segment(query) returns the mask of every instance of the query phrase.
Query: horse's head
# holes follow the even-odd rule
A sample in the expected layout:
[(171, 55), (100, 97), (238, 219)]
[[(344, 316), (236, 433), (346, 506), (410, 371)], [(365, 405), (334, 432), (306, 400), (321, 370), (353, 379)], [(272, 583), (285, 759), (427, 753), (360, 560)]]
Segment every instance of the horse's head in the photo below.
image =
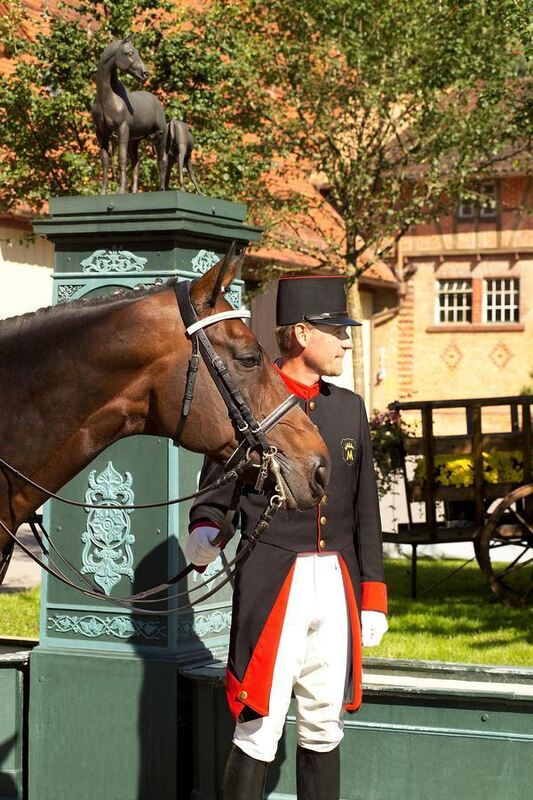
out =
[(139, 53), (133, 44), (133, 34), (122, 40), (115, 43), (117, 46), (115, 53), (115, 63), (118, 69), (131, 75), (138, 80), (142, 82), (146, 80), (148, 73), (140, 57)]
[[(226, 365), (234, 381), (258, 421), (262, 420), (289, 396), (285, 385), (251, 330), (239, 319), (226, 319), (205, 329), (211, 343)], [(290, 508), (306, 509), (316, 504), (325, 492), (330, 467), (328, 451), (315, 426), (299, 407), (294, 407), (267, 436), (269, 443), (277, 447), (283, 477), (288, 491)], [(199, 371), (195, 395), (182, 439), (185, 448), (207, 453), (218, 461), (225, 461), (238, 445), (226, 406), (203, 362)], [(200, 320), (211, 314), (232, 309), (224, 297), (224, 290), (233, 282), (239, 261), (234, 258), (229, 265), (220, 262), (191, 284), (191, 299)], [(185, 358), (182, 367), (184, 377), (186, 366)], [(187, 348), (187, 359), (191, 351)]]

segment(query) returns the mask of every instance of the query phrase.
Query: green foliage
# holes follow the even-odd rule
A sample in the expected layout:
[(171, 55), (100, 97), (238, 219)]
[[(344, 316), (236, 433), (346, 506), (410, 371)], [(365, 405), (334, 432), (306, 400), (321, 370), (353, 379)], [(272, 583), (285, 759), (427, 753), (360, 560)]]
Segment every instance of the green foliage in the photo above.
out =
[(370, 432), (373, 456), (376, 469), (376, 478), (379, 496), (383, 497), (390, 491), (397, 480), (403, 474), (404, 448), (404, 440), (413, 433), (395, 409), (380, 412), (376, 411), (369, 421)]
[[(323, 0), (270, 0), (214, 0), (203, 7), (159, 0), (69, 1), (54, 18), (45, 12), (35, 42), (29, 42), (21, 30), (25, 12), (20, 0), (10, 0), (1, 31), (8, 50), (16, 60), (16, 71), (0, 83), (0, 204), (7, 210), (22, 202), (40, 210), (50, 194), (98, 192), (100, 166), (89, 112), (95, 92), (93, 80), (99, 54), (110, 40), (135, 30), (135, 42), (150, 73), (146, 88), (161, 95), (168, 113), (190, 122), (197, 144), (196, 161), (200, 185), (205, 193), (245, 200), (250, 206), (253, 220), (267, 225), (271, 243), (295, 246), (356, 276), (367, 263), (369, 247), (378, 258), (414, 223), (435, 218), (502, 157), (511, 158), (527, 145), (530, 104), (531, 25), (530, 0), (381, 0)], [(330, 218), (314, 213), (313, 204), (297, 193), (273, 191), (276, 176), (284, 180), (299, 171), (324, 174), (325, 193), (341, 224), (340, 238), (325, 227)], [(274, 224), (297, 212), (309, 212), (306, 223), (312, 235), (303, 244), (299, 229)], [(141, 159), (141, 187), (157, 186), (154, 159)]]
[(489, 174), (496, 161), (522, 149), (530, 132), (526, 123), (530, 100), (522, 80), (531, 65), (531, 21), (529, 0), (471, 0), (459, 3), (455, 0), (386, 0), (382, 2), (341, 0), (291, 2), (278, 0), (265, 4), (256, 0), (229, 3), (241, 9), (240, 25), (247, 26), (259, 79), (253, 103), (261, 103), (279, 154), (293, 158), (304, 168), (324, 173), (328, 199), (343, 221), (344, 238), (330, 242), (322, 261), (336, 256), (348, 272), (358, 273), (366, 264), (366, 250), (371, 246), (378, 257), (388, 252), (392, 243), (414, 223), (436, 218), (469, 186), (474, 176)]
[[(79, 0), (59, 6), (59, 16), (49, 16), (44, 9), (36, 41), (27, 41), (22, 27), (27, 15), (20, 0), (11, 0), (3, 25), (4, 38), (15, 61), (15, 72), (0, 82), (0, 154), (0, 206), (7, 211), (22, 203), (40, 211), (51, 194), (93, 194), (99, 192), (100, 164), (90, 113), (95, 94), (95, 73), (100, 54), (109, 42), (135, 31), (135, 44), (150, 74), (144, 88), (159, 95), (167, 107), (167, 118), (173, 115), (190, 123), (197, 141), (196, 162), (203, 191), (221, 197), (259, 200), (265, 188), (260, 178), (269, 167), (268, 152), (253, 135), (259, 132), (262, 121), (250, 111), (246, 100), (249, 85), (238, 61), (227, 57), (227, 44), (231, 39), (230, 31), (217, 30), (194, 8), (180, 9), (172, 2), (126, 0), (98, 2)], [(146, 189), (157, 188), (157, 171), (154, 157), (141, 158), (140, 185)], [(127, 88), (139, 88), (129, 76), (120, 75)], [(116, 183), (111, 182), (110, 191), (116, 190)], [(152, 153), (147, 144), (144, 154)]]

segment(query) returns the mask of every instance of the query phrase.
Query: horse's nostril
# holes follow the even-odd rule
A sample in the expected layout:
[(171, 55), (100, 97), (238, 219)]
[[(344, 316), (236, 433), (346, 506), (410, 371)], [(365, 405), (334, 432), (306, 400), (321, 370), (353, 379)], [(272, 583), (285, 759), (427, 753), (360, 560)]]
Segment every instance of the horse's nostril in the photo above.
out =
[(325, 492), (327, 485), (328, 472), (325, 466), (321, 465), (316, 468), (314, 474), (314, 479), (315, 483), (321, 494)]

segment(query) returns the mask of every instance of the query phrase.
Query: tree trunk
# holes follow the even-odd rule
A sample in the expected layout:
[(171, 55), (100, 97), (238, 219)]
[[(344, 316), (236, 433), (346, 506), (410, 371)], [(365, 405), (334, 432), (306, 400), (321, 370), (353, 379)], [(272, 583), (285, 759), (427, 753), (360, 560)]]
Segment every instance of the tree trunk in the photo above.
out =
[[(365, 387), (364, 382), (363, 355), (363, 346), (362, 327), (355, 325), (352, 329), (353, 353), (353, 364), (354, 390), (364, 398)], [(361, 322), (363, 318), (363, 313), (359, 288), (357, 279), (347, 289), (347, 306), (349, 316)]]

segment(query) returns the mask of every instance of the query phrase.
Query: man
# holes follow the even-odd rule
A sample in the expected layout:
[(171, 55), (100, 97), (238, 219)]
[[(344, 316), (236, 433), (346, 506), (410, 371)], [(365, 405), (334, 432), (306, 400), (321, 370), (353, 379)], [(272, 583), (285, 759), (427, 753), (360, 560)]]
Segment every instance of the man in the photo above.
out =
[[(267, 763), (273, 761), (293, 691), (297, 701), (297, 791), (299, 800), (338, 800), (340, 792), (339, 744), (343, 736), (343, 710), (355, 711), (361, 703), (361, 644), (375, 646), (386, 631), (386, 588), (383, 580), (380, 517), (367, 418), (361, 397), (323, 381), (322, 377), (341, 375), (344, 353), (352, 347), (346, 327), (360, 324), (347, 315), (343, 278), (310, 276), (279, 280), (276, 333), (282, 357), (278, 369), (289, 390), (300, 398), (302, 407), (317, 426), (330, 452), (332, 467), (330, 483), (319, 507), (305, 512), (281, 511), (238, 571), (235, 585), (226, 690), (229, 706), (237, 722), (224, 778), (222, 800), (258, 800), (263, 797)], [(220, 553), (211, 542), (216, 537), (226, 515), (233, 489), (225, 488), (199, 498), (191, 509), (190, 535), (186, 547), (187, 558), (199, 567), (207, 564)], [(265, 505), (265, 499), (247, 487), (240, 497), (241, 535), (246, 540)], [(206, 461), (200, 483), (211, 481), (219, 468)]]

